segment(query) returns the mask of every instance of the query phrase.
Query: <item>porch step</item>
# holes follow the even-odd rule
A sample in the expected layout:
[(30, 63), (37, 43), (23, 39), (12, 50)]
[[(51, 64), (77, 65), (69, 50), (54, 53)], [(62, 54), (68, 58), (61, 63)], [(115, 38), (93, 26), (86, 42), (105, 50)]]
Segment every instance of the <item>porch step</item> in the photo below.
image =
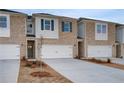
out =
[(28, 59), (28, 61), (36, 61), (36, 59)]

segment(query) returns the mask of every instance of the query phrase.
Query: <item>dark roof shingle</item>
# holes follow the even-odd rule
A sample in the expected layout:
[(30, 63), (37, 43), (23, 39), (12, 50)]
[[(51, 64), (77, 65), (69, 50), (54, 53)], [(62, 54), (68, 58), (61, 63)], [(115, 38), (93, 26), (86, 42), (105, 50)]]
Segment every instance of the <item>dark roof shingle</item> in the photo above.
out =
[(8, 12), (21, 14), (27, 15), (27, 14), (20, 12), (15, 11), (6, 9), (0, 9), (0, 11), (4, 12)]

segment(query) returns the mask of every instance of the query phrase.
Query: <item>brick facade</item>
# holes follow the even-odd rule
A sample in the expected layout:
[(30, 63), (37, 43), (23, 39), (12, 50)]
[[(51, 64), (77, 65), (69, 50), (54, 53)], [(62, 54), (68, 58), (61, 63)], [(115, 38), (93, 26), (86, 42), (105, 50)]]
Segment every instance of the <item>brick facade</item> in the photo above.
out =
[(25, 32), (26, 34), (25, 30), (26, 26), (25, 28), (26, 24), (25, 26), (26, 18), (25, 16), (17, 15), (10, 15), (10, 37), (0, 37), (0, 44), (16, 44), (20, 45), (20, 53), (21, 57), (20, 57), (21, 59), (24, 55), (25, 57), (26, 45), (26, 36)]

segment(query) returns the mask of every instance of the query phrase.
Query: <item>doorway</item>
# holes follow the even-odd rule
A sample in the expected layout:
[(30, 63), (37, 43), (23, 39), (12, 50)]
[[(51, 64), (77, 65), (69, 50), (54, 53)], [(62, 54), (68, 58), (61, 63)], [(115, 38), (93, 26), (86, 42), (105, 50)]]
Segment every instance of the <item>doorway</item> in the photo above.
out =
[(119, 44), (117, 45), (116, 46), (116, 57), (119, 58), (121, 57), (121, 45)]
[(28, 59), (35, 59), (35, 41), (33, 40), (28, 40), (27, 43), (27, 55)]
[(84, 57), (84, 49), (83, 42), (78, 42), (78, 57), (80, 58)]

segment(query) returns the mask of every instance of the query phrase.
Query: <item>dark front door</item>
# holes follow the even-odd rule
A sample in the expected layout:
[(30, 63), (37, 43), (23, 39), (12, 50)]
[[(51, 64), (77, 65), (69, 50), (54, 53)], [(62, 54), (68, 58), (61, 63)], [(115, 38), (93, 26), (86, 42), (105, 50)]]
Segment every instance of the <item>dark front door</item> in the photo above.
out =
[(121, 45), (116, 45), (116, 56), (117, 58), (121, 57)]
[(84, 53), (83, 49), (84, 51), (83, 43), (82, 42), (78, 42), (78, 57), (81, 57), (79, 58), (83, 57), (83, 51)]
[(28, 59), (34, 59), (35, 57), (35, 41), (27, 41), (27, 51)]

